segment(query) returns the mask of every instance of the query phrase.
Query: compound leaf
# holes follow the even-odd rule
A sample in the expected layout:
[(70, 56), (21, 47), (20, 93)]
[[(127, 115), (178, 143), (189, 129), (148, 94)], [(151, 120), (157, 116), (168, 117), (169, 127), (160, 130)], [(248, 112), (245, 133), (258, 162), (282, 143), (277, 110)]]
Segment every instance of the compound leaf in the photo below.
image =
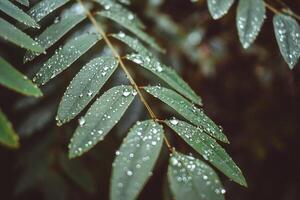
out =
[(253, 43), (260, 31), (264, 20), (265, 14), (265, 8), (263, 0), (240, 0), (238, 5), (237, 12), (237, 16), (236, 20), (239, 37), (240, 41), (242, 44), (244, 48), (247, 48)]
[(213, 18), (214, 19), (218, 19), (225, 15), (228, 11), (232, 5), (234, 1), (235, 0), (207, 0), (208, 4), (208, 8), (210, 13)]
[(244, 186), (247, 185), (244, 177), (241, 171), (231, 158), (226, 152), (214, 139), (207, 135), (203, 129), (198, 127), (193, 126), (183, 121), (178, 120), (174, 118), (165, 122), (171, 128), (186, 142), (207, 160), (210, 162), (227, 176), (231, 179), (240, 184)]
[(98, 34), (92, 33), (85, 33), (83, 34), (75, 37), (68, 41), (63, 47), (58, 49), (53, 56), (44, 63), (39, 71), (36, 75), (33, 80), (37, 83), (40, 84), (44, 84), (50, 80), (51, 79), (55, 77), (67, 68), (87, 51), (97, 43), (101, 38), (102, 37)]
[(217, 175), (214, 170), (202, 161), (191, 156), (184, 155), (177, 152), (173, 152), (170, 158), (168, 169), (168, 178), (172, 192), (176, 200), (225, 200), (224, 196), (225, 190), (222, 185)]
[(203, 110), (202, 110), (198, 108), (183, 97), (174, 91), (160, 86), (149, 86), (144, 89), (149, 93), (155, 97), (159, 99), (171, 107), (175, 110), (181, 115), (195, 125), (201, 127), (209, 134), (220, 141), (228, 143), (228, 139), (227, 138), (222, 132), (222, 131), (219, 126), (216, 125), (209, 117), (204, 114)]
[(85, 116), (79, 119), (79, 125), (74, 134), (69, 147), (69, 157), (73, 158), (81, 155), (90, 149), (96, 144), (103, 139), (106, 134), (111, 130), (120, 119), (133, 100), (137, 92), (130, 86), (118, 86), (111, 89), (104, 93), (101, 97), (96, 100), (87, 112)]
[(113, 168), (111, 184), (111, 190), (110, 194), (112, 200), (117, 200), (121, 199), (126, 200), (132, 200), (136, 199), (139, 193), (147, 181), (152, 172), (152, 170), (159, 155), (162, 146), (163, 138), (163, 129), (161, 125), (151, 120), (141, 122), (137, 122), (135, 126), (131, 129), (127, 136), (124, 140), (120, 148), (116, 153), (117, 155), (113, 164)]
[(118, 63), (116, 59), (112, 57), (100, 57), (94, 59), (84, 66), (74, 78), (71, 82), (62, 98), (61, 102), (59, 106), (58, 113), (56, 118), (58, 122), (58, 124), (62, 124), (67, 122), (74, 118), (77, 114), (81, 112), (95, 96), (101, 88), (113, 73), (117, 67)]
[(5, 60), (1, 57), (0, 58), (0, 84), (1, 84), (13, 90), (26, 95), (40, 97), (38, 96), (42, 96), (42, 93), (37, 86), (32, 83), (29, 79), (18, 71)]
[(273, 22), (275, 34), (280, 51), (285, 60), (289, 66), (290, 69), (293, 69), (297, 62), (300, 56), (300, 28), (296, 20), (289, 16), (282, 14), (276, 14), (273, 19)]

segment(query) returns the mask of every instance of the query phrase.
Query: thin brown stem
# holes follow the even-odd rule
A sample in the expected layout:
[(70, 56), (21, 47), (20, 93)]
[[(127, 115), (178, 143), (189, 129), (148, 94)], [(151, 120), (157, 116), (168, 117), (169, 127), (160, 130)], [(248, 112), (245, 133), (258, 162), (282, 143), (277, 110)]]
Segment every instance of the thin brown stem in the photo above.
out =
[(268, 9), (274, 13), (277, 14), (281, 13), (280, 12), (280, 11), (276, 9), (276, 8), (269, 4), (265, 2), (264, 3), (265, 5), (267, 9)]
[(264, 3), (265, 5), (267, 9), (268, 9), (272, 12), (276, 14), (284, 13), (291, 16), (300, 21), (300, 16), (292, 12), (287, 9), (284, 8), (280, 10), (277, 9), (271, 5), (265, 2)]
[[(140, 99), (146, 108), (151, 118), (155, 121), (157, 121), (157, 117), (156, 116), (147, 102), (144, 97), (139, 87), (136, 83), (131, 75), (127, 69), (123, 61), (121, 56), (113, 45), (109, 39), (107, 34), (103, 31), (103, 29), (100, 24), (98, 24), (96, 20), (91, 13), (83, 4), (82, 0), (77, 0), (77, 1), (84, 9), (88, 18), (101, 36), (103, 37), (103, 39), (108, 46), (111, 50), (113, 55), (115, 56), (118, 61), (122, 69), (126, 75), (131, 84), (137, 92), (138, 95)], [(172, 153), (173, 150), (171, 149), (173, 149), (166, 137), (164, 136), (164, 140), (168, 148)]]

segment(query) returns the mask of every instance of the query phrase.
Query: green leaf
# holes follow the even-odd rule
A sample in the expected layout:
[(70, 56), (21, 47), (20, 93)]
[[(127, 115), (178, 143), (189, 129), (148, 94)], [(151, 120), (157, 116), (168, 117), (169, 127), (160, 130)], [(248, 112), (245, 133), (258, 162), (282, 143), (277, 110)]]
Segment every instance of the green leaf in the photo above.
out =
[(137, 92), (130, 86), (118, 86), (111, 89), (104, 93), (101, 97), (96, 100), (87, 112), (85, 116), (79, 119), (79, 125), (74, 134), (69, 147), (69, 157), (72, 158), (79, 156), (86, 152), (99, 142), (103, 140), (105, 135), (110, 131), (121, 118), (133, 100)]
[(175, 151), (171, 156), (169, 161), (168, 172), (168, 178), (173, 195), (176, 200), (225, 200), (224, 196), (225, 190), (222, 185), (217, 175), (214, 170), (202, 161), (191, 156), (184, 155)]
[(18, 71), (13, 67), (5, 60), (1, 57), (0, 58), (0, 84), (4, 85), (5, 86), (22, 94), (39, 97), (40, 96), (42, 96), (42, 93), (37, 86), (32, 83), (29, 79)]
[(225, 15), (228, 11), (234, 2), (234, 0), (207, 0), (208, 4), (208, 8), (210, 13), (213, 18), (214, 19), (218, 19)]
[(37, 22), (38, 22), (51, 13), (71, 0), (41, 0), (31, 8), (28, 12), (29, 15)]
[(265, 12), (266, 12), (263, 0), (240, 0), (238, 5), (237, 12), (237, 16), (236, 20), (239, 37), (240, 41), (245, 49), (246, 48), (247, 48), (253, 43), (260, 31), (265, 17)]
[(148, 50), (138, 39), (134, 38), (133, 38), (122, 32), (117, 33), (119, 34), (112, 34), (112, 38), (113, 37), (126, 44), (132, 49), (138, 53), (145, 55), (153, 55)]
[(142, 40), (157, 50), (162, 52), (163, 51), (159, 45), (158, 46), (153, 38), (152, 38), (147, 34), (141, 30), (141, 26), (140, 24), (136, 22), (136, 16), (121, 6), (106, 6), (104, 10), (98, 13), (99, 15), (110, 19), (127, 29), (133, 33)]
[(0, 3), (0, 10), (1, 10), (5, 13), (11, 17), (24, 24), (27, 26), (35, 28), (39, 28), (39, 26), (35, 21), (34, 19), (33, 19), (23, 11), (8, 0), (1, 0)]
[[(64, 17), (60, 20), (58, 22), (56, 21), (51, 25), (42, 33), (38, 36), (36, 40), (41, 46), (45, 48), (45, 50), (52, 46), (55, 43), (60, 39), (73, 28), (78, 24), (83, 21), (86, 17), (87, 16), (83, 14), (79, 14), (72, 12), (71, 12), (66, 16)], [(42, 53), (37, 53), (29, 51), (28, 50), (25, 54), (24, 61), (25, 62), (33, 60), (36, 56), (40, 55)]]
[(143, 67), (150, 71), (166, 82), (169, 85), (181, 94), (183, 95), (195, 103), (199, 105), (201, 105), (201, 98), (195, 94), (195, 93), (183, 79), (172, 69), (160, 63), (156, 58), (141, 53), (139, 54), (131, 54), (126, 56), (126, 58)]
[(227, 138), (222, 132), (221, 128), (214, 123), (209, 117), (204, 114), (203, 110), (198, 108), (183, 97), (174, 91), (173, 90), (158, 86), (149, 86), (144, 89), (149, 93), (155, 97), (159, 99), (171, 107), (175, 110), (181, 115), (195, 125), (199, 127), (201, 127), (209, 134), (219, 140), (223, 142), (228, 143), (228, 139)]
[(0, 19), (0, 36), (9, 41), (23, 48), (37, 52), (44, 52), (44, 49), (35, 41), (26, 34), (17, 28), (13, 25), (9, 23), (1, 18)]
[(16, 0), (17, 2), (27, 7), (30, 5), (29, 2), (29, 0)]
[(55, 53), (47, 62), (43, 64), (40, 70), (36, 75), (33, 80), (37, 83), (40, 84), (44, 84), (50, 80), (51, 79), (55, 77), (67, 68), (87, 51), (97, 43), (101, 38), (102, 37), (98, 34), (92, 33), (85, 33), (70, 40), (61, 48), (58, 49)]
[(281, 14), (276, 14), (273, 19), (274, 30), (278, 45), (279, 45), (280, 51), (285, 60), (289, 66), (290, 69), (293, 69), (297, 62), (300, 56), (300, 28), (296, 20), (289, 16)]
[(124, 140), (120, 148), (116, 153), (116, 158), (113, 164), (113, 169), (111, 183), (111, 190), (110, 194), (112, 200), (132, 200), (136, 199), (138, 195), (147, 181), (151, 175), (153, 168), (158, 157), (162, 146), (163, 138), (163, 129), (161, 125), (151, 120), (141, 122), (137, 122), (135, 126), (131, 129), (127, 136)]
[(84, 190), (90, 193), (93, 193), (95, 190), (95, 183), (93, 178), (89, 170), (78, 160), (70, 160), (65, 156), (61, 155), (59, 158), (59, 161), (62, 168), (68, 177)]
[(220, 145), (212, 138), (206, 134), (203, 128), (196, 127), (189, 124), (183, 121), (178, 120), (174, 118), (165, 122), (171, 128), (186, 142), (207, 160), (210, 162), (227, 176), (231, 179), (240, 184), (244, 186), (248, 186), (241, 171), (232, 159)]
[(129, 21), (130, 20), (132, 24), (133, 24), (140, 28), (145, 28), (145, 27), (141, 20), (133, 13), (129, 10), (124, 7), (120, 4), (118, 3), (114, 0), (94, 0), (98, 3), (106, 10), (111, 10), (109, 9), (117, 10), (122, 13), (122, 14), (125, 18), (126, 15)]
[(64, 95), (59, 106), (57, 117), (58, 124), (62, 124), (67, 122), (74, 118), (77, 114), (81, 112), (95, 96), (112, 74), (118, 66), (118, 62), (115, 58), (111, 57), (100, 57), (94, 59), (84, 66), (75, 77), (71, 82)]
[[(11, 124), (7, 119), (3, 112), (0, 109), (0, 143), (11, 148), (18, 148), (19, 146), (19, 138), (18, 136), (13, 129), (12, 125)], [(0, 68), (1, 70), (1, 66)]]

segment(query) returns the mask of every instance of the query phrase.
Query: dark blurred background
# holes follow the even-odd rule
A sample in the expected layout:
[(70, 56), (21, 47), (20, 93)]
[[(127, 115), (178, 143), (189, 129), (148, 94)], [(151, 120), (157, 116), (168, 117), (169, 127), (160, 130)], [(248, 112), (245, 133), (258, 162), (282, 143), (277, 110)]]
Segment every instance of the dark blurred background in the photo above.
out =
[[(130, 7), (145, 22), (148, 32), (167, 50), (166, 54), (158, 55), (164, 63), (174, 67), (202, 98), (205, 112), (216, 122), (222, 126), (231, 143), (223, 146), (241, 168), (248, 182), (248, 188), (244, 188), (232, 182), (218, 172), (226, 189), (226, 198), (236, 200), (254, 200), (265, 199), (298, 200), (300, 195), (299, 129), (300, 111), (300, 63), (291, 72), (281, 56), (274, 35), (272, 21), (273, 13), (268, 11), (262, 30), (255, 43), (247, 50), (243, 49), (238, 39), (235, 20), (236, 10), (236, 3), (225, 17), (216, 21), (210, 18), (205, 0), (194, 2), (187, 0), (151, 0), (139, 1), (135, 0)], [(36, 199), (92, 199), (108, 199), (111, 165), (116, 151), (128, 129), (137, 120), (145, 119), (148, 115), (138, 100), (131, 106), (126, 115), (107, 137), (92, 150), (80, 158), (69, 161), (67, 157), (67, 144), (77, 124), (77, 120), (60, 127), (55, 126), (55, 116), (58, 104), (69, 82), (82, 65), (88, 61), (89, 52), (84, 58), (78, 61), (66, 72), (43, 87), (44, 97), (39, 99), (24, 97), (0, 87), (0, 106), (12, 122), (21, 139), (21, 148), (17, 150), (10, 150), (0, 146), (0, 183), (1, 199), (15, 199), (19, 200)], [(153, 175), (141, 194), (139, 199), (171, 199), (166, 182), (167, 152), (164, 148)], [(48, 56), (40, 57), (34, 62), (22, 65), (24, 51), (0, 40), (0, 54), (21, 71), (32, 77), (39, 65)], [(147, 73), (133, 65), (130, 70), (139, 84), (158, 83)], [(192, 152), (185, 143), (167, 129), (172, 144), (183, 152)], [(171, 116), (166, 114), (169, 108), (149, 98), (151, 106), (162, 117)], [(113, 85), (126, 82), (122, 71), (116, 71), (113, 78), (100, 93)], [(300, 13), (300, 2), (285, 0), (286, 4), (292, 8), (296, 13)], [(108, 51), (101, 44), (90, 52), (91, 56), (99, 50)], [(276, 7), (281, 8), (279, 1), (267, 1)], [(51, 22), (52, 18), (43, 22), (46, 25)], [(108, 31), (119, 30), (111, 28), (108, 23)]]

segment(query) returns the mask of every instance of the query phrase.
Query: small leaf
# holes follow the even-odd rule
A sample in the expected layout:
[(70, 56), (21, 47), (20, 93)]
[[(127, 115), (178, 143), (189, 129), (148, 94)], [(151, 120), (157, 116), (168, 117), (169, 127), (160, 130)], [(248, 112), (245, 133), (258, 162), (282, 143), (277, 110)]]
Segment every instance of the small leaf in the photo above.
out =
[(296, 20), (289, 16), (281, 14), (276, 14), (273, 19), (274, 30), (278, 45), (279, 45), (280, 51), (285, 60), (289, 66), (290, 69), (293, 69), (297, 62), (300, 56), (300, 28)]
[(146, 54), (147, 55), (141, 53), (139, 54), (131, 54), (126, 56), (126, 58), (145, 68), (153, 73), (163, 80), (169, 85), (181, 94), (183, 95), (195, 103), (199, 105), (202, 105), (201, 100), (201, 98), (195, 94), (195, 93), (185, 81), (172, 69), (162, 64), (156, 59)]
[(140, 53), (144, 55), (153, 55), (148, 50), (138, 39), (134, 38), (133, 38), (122, 32), (117, 33), (119, 34), (112, 34), (112, 38), (113, 37), (121, 41), (126, 44), (137, 53)]
[(29, 15), (37, 22), (38, 22), (51, 13), (71, 0), (41, 0), (31, 8), (28, 12)]
[(85, 116), (79, 119), (79, 125), (74, 134), (69, 147), (69, 157), (72, 158), (79, 156), (86, 152), (99, 142), (103, 140), (105, 135), (110, 131), (121, 118), (133, 100), (137, 92), (130, 86), (118, 86), (111, 89), (104, 93), (101, 97), (96, 100), (87, 112)]
[(29, 6), (29, 0), (15, 0), (18, 2), (23, 5), (27, 7)]
[(95, 190), (95, 183), (93, 177), (88, 169), (78, 160), (69, 160), (66, 156), (62, 156), (62, 154), (59, 158), (60, 164), (63, 170), (69, 178), (73, 181), (79, 186), (86, 191), (90, 193), (93, 193)]
[[(0, 109), (0, 143), (11, 148), (18, 148), (19, 146), (19, 138), (18, 136), (13, 129), (12, 125), (11, 124), (7, 119), (3, 112)], [(0, 68), (1, 70), (1, 66)]]
[(94, 0), (98, 3), (106, 10), (110, 10), (111, 9), (115, 10), (119, 10), (125, 18), (126, 15), (128, 19), (129, 20), (135, 25), (141, 28), (145, 28), (145, 27), (141, 20), (133, 13), (129, 10), (124, 7), (120, 4), (113, 0)]
[(205, 131), (213, 137), (223, 142), (228, 143), (228, 141), (227, 137), (223, 134), (221, 129), (207, 116), (204, 114), (203, 110), (202, 110), (198, 108), (183, 97), (174, 91), (173, 90), (158, 86), (149, 86), (144, 89), (149, 93), (155, 97), (159, 99), (171, 107), (178, 112), (178, 113), (198, 127), (202, 127)]
[(142, 28), (140, 24), (136, 21), (137, 17), (129, 11), (119, 5), (120, 6), (104, 6), (105, 10), (102, 11), (98, 13), (99, 15), (110, 19), (127, 29), (133, 33), (142, 40), (157, 50), (162, 52), (163, 51), (159, 45), (157, 45), (154, 39), (140, 29)]
[(225, 15), (228, 11), (234, 2), (234, 0), (207, 0), (208, 4), (208, 8), (210, 13), (213, 18), (214, 19), (218, 19)]
[(40, 70), (36, 75), (33, 80), (37, 83), (40, 84), (44, 84), (50, 80), (51, 79), (55, 77), (67, 68), (87, 51), (97, 43), (101, 38), (102, 37), (98, 34), (92, 33), (86, 33), (79, 36), (77, 36), (68, 41), (62, 48), (60, 47), (55, 53), (47, 62), (43, 64)]
[(132, 200), (136, 199), (138, 195), (149, 178), (152, 174), (152, 170), (159, 155), (162, 146), (163, 138), (163, 130), (162, 126), (151, 120), (141, 122), (137, 122), (135, 126), (131, 129), (127, 136), (124, 140), (120, 148), (116, 153), (116, 158), (113, 164), (113, 169), (111, 183), (111, 190), (110, 194), (112, 200)]
[(1, 0), (0, 3), (0, 10), (1, 10), (5, 13), (11, 17), (24, 24), (27, 26), (35, 28), (39, 28), (39, 26), (35, 21), (34, 19), (33, 19), (23, 11), (8, 0)]
[(265, 8), (263, 0), (240, 0), (238, 5), (237, 12), (237, 16), (236, 20), (239, 37), (240, 40), (244, 48), (247, 48), (253, 43), (260, 31), (265, 17)]
[(202, 161), (191, 156), (187, 156), (177, 152), (173, 152), (171, 156), (169, 161), (168, 172), (168, 178), (172, 192), (176, 200), (224, 200), (224, 196), (225, 190), (222, 185), (217, 175), (214, 170)]
[[(69, 12), (71, 13), (67, 15), (57, 22), (56, 22), (48, 27), (47, 28), (43, 33), (38, 36), (36, 40), (41, 46), (45, 48), (45, 50), (52, 46), (55, 43), (73, 28), (87, 17), (83, 14), (77, 14), (73, 12)], [(25, 62), (33, 60), (36, 56), (40, 55), (42, 53), (37, 53), (29, 51), (28, 50), (25, 54), (24, 61)]]
[(38, 87), (31, 82), (28, 78), (15, 69), (5, 60), (1, 57), (0, 58), (0, 84), (4, 85), (5, 86), (22, 94), (39, 97), (40, 96), (42, 96), (42, 94)]
[(67, 122), (74, 118), (77, 114), (81, 112), (95, 96), (116, 69), (118, 65), (118, 63), (116, 59), (112, 57), (100, 57), (94, 59), (84, 66), (75, 77), (71, 82), (62, 98), (61, 102), (59, 107), (57, 116), (58, 124), (62, 124)]
[(227, 176), (231, 179), (240, 184), (244, 186), (248, 186), (241, 171), (232, 159), (220, 145), (212, 138), (206, 134), (203, 128), (196, 127), (189, 124), (183, 121), (178, 120), (174, 118), (165, 122), (171, 128), (183, 139), (193, 148), (207, 160), (210, 162)]
[(44, 52), (44, 49), (35, 41), (26, 34), (17, 28), (13, 25), (6, 21), (1, 18), (0, 19), (0, 36), (9, 41), (23, 48), (37, 52)]

